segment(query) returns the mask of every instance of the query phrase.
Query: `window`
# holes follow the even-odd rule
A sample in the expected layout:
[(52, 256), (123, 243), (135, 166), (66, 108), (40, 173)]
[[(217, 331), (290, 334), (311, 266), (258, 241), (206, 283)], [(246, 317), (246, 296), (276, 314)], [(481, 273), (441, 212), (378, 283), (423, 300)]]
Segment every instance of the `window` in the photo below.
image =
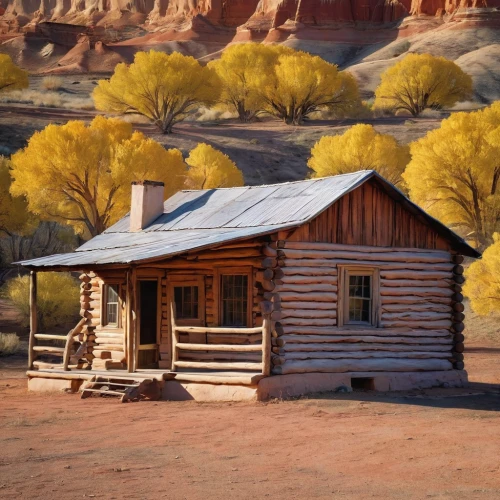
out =
[(120, 303), (119, 294), (119, 284), (110, 284), (104, 286), (104, 296), (105, 300), (104, 309), (104, 325), (116, 327), (120, 326), (119, 325), (119, 301)]
[(222, 275), (220, 284), (221, 286), (221, 326), (246, 327), (248, 322), (248, 295), (249, 277), (245, 274)]
[(203, 276), (183, 275), (174, 275), (169, 278), (169, 295), (175, 304), (175, 320), (178, 325), (189, 326), (205, 326), (205, 282)]
[(372, 297), (372, 275), (349, 275), (349, 296), (348, 319), (348, 323), (371, 323)]
[(174, 298), (176, 309), (176, 319), (198, 319), (199, 315), (198, 309), (199, 307), (199, 286), (174, 286)]
[(339, 290), (338, 317), (337, 322), (339, 327), (345, 326), (376, 327), (378, 326), (380, 314), (379, 309), (380, 300), (379, 297), (379, 271), (377, 268), (361, 267), (339, 266)]

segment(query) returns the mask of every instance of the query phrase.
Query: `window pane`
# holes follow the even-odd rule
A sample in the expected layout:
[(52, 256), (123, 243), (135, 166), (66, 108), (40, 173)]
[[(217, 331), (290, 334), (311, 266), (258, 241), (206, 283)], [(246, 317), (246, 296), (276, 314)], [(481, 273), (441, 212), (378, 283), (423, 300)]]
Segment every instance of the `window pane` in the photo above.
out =
[(198, 301), (199, 293), (198, 286), (186, 286), (184, 287), (180, 286), (178, 287), (174, 287), (174, 297), (176, 309), (176, 317), (179, 319), (199, 319), (198, 310)]
[(112, 325), (118, 325), (118, 318), (119, 308), (118, 310), (119, 302), (119, 294), (118, 296), (119, 286), (117, 285), (107, 285), (106, 290), (106, 316), (107, 324)]
[(358, 276), (349, 276), (349, 322), (358, 322), (371, 323), (371, 310), (372, 288), (372, 275)]
[(241, 327), (247, 325), (248, 295), (248, 275), (223, 275), (221, 279), (222, 295), (221, 293), (222, 307), (222, 326), (232, 326)]

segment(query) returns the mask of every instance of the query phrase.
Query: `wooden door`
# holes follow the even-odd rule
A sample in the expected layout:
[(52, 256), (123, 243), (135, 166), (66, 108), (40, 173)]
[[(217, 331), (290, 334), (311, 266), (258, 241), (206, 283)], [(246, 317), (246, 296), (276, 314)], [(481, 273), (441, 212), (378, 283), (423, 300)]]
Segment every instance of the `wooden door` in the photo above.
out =
[(138, 368), (158, 368), (158, 280), (145, 280), (139, 282), (140, 305), (139, 322), (139, 341)]

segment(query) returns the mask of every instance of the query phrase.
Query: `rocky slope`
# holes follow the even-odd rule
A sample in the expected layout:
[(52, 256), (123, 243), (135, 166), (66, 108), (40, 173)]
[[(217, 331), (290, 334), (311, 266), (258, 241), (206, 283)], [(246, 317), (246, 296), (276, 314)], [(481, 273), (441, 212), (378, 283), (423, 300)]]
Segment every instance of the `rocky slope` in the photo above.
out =
[(487, 102), (500, 95), (500, 79), (496, 71), (496, 64), (500, 59), (500, 0), (0, 0), (0, 8), (6, 11), (0, 17), (0, 36), (6, 40), (0, 47), (0, 51), (9, 53), (17, 63), (33, 72), (110, 72), (118, 61), (131, 61), (135, 52), (152, 48), (168, 52), (177, 51), (192, 55), (205, 61), (218, 56), (221, 50), (230, 43), (249, 40), (281, 43), (317, 54), (343, 67), (352, 69), (362, 84), (364, 97), (370, 97), (378, 82), (380, 72), (408, 52), (427, 52), (453, 59), (472, 74), (476, 83), (478, 101)]

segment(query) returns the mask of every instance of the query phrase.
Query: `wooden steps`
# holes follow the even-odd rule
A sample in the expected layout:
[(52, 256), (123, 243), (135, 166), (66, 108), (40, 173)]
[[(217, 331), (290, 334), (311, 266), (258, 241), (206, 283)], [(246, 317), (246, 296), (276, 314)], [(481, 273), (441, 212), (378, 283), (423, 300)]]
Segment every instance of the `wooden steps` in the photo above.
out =
[(122, 380), (121, 377), (114, 377), (94, 376), (91, 380), (86, 383), (82, 389), (81, 398), (85, 399), (93, 395), (106, 396), (116, 396), (122, 398), (128, 389), (133, 387), (134, 388), (139, 387), (140, 382), (129, 378)]
[(81, 398), (85, 399), (95, 395), (101, 397), (119, 397), (121, 402), (145, 400), (157, 400), (161, 399), (161, 384), (155, 379), (136, 379), (130, 376), (107, 376), (95, 375), (92, 379), (87, 382), (82, 389)]

